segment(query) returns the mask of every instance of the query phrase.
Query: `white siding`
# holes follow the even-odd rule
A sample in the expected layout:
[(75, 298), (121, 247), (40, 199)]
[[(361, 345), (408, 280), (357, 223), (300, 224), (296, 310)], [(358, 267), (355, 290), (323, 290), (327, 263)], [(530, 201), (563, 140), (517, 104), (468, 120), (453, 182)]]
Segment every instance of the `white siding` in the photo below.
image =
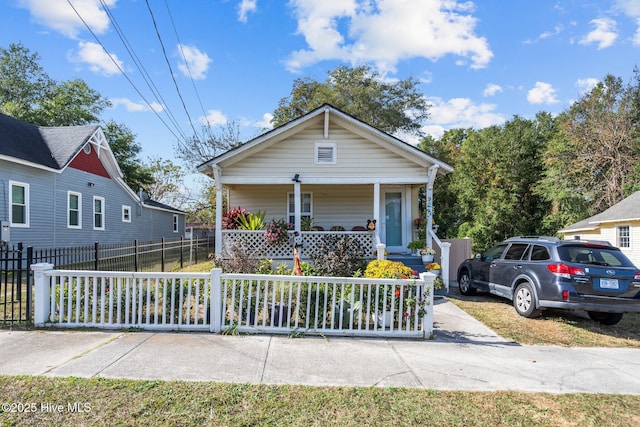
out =
[[(367, 140), (345, 129), (334, 124), (330, 126), (329, 139), (323, 139), (323, 126), (321, 121), (313, 126), (302, 131), (287, 139), (278, 142), (232, 165), (224, 167), (223, 178), (240, 177), (291, 178), (294, 174), (298, 173), (302, 182), (328, 177), (337, 178), (399, 178), (426, 178), (426, 168), (393, 152), (382, 146)], [(314, 156), (314, 142), (336, 142), (336, 164), (316, 164)]]
[[(329, 185), (302, 185), (301, 192), (312, 194), (314, 224), (321, 226), (327, 231), (334, 226), (343, 226), (348, 232), (355, 226), (366, 226), (367, 220), (373, 218), (373, 185), (365, 185), (334, 186)], [(232, 186), (229, 206), (233, 208), (240, 206), (250, 212), (254, 212), (266, 210), (266, 222), (275, 219), (286, 218), (287, 210), (287, 194), (293, 191), (293, 185), (277, 185), (271, 186), (249, 185)]]

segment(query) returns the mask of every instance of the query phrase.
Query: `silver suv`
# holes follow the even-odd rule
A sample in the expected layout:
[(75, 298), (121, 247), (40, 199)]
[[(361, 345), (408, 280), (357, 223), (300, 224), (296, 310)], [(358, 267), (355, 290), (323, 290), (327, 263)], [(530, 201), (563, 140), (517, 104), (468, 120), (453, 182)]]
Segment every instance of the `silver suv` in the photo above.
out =
[(478, 289), (512, 300), (516, 313), (529, 318), (539, 316), (543, 308), (584, 310), (594, 320), (606, 325), (617, 324), (627, 312), (640, 312), (640, 272), (620, 250), (607, 242), (572, 240), (563, 240), (553, 237), (515, 237), (506, 240), (472, 259), (467, 259), (459, 266), (457, 275), (460, 292), (464, 295), (473, 295)]

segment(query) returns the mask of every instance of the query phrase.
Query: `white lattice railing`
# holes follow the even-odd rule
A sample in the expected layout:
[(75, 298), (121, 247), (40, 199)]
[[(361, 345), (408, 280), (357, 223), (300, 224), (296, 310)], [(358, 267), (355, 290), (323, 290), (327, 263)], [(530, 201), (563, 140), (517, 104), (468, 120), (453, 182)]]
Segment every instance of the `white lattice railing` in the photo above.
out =
[[(264, 237), (265, 231), (261, 230), (256, 231), (244, 230), (222, 230), (223, 239), (222, 250), (223, 255), (229, 251), (234, 242), (243, 241), (257, 257), (271, 259), (291, 259), (293, 255), (292, 252), (293, 232), (289, 232), (290, 238), (288, 242), (280, 245), (275, 245), (265, 241)], [(302, 258), (310, 258), (317, 251), (322, 240), (328, 236), (345, 236), (351, 239), (358, 241), (367, 252), (368, 256), (375, 257), (374, 232), (362, 231), (305, 231), (301, 232), (303, 241), (302, 254)]]
[(42, 326), (110, 328), (110, 329), (133, 328), (149, 330), (188, 330), (217, 332), (236, 329), (241, 332), (254, 333), (291, 333), (360, 336), (431, 337), (433, 328), (433, 274), (423, 274), (420, 279), (410, 280), (260, 275), (223, 274), (220, 269), (214, 269), (209, 273), (141, 273), (53, 270), (51, 264), (37, 264), (32, 267), (35, 273), (35, 325)]

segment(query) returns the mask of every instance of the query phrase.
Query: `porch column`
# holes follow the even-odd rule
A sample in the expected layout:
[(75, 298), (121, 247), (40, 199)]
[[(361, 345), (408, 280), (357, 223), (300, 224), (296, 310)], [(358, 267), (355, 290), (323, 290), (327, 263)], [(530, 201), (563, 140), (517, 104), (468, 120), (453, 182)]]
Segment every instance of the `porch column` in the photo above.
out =
[(429, 230), (432, 230), (433, 220), (433, 188), (434, 182), (436, 178), (439, 165), (432, 165), (428, 170), (428, 180), (425, 193), (426, 199), (426, 220), (425, 224), (426, 230), (426, 247), (432, 247), (432, 237)]
[(301, 186), (299, 181), (294, 182), (294, 230), (300, 232), (301, 230)]
[(215, 242), (215, 255), (218, 259), (221, 255), (222, 249), (222, 230), (223, 202), (223, 190), (221, 180), (221, 171), (219, 167), (213, 167), (213, 173), (215, 182), (216, 198)]
[(374, 242), (378, 260), (384, 260), (384, 255), (385, 245), (381, 241), (379, 232), (381, 227), (380, 214), (380, 184), (377, 180), (375, 183), (374, 181), (373, 210), (373, 218), (376, 222), (376, 226), (374, 232)]

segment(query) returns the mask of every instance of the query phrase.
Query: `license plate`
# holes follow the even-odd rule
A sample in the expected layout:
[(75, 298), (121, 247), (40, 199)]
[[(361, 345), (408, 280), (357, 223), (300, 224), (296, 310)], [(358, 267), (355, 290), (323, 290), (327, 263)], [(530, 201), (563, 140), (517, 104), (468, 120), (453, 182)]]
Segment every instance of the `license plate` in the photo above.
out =
[(618, 279), (606, 279), (602, 278), (604, 279), (600, 279), (600, 288), (605, 289), (619, 289)]

